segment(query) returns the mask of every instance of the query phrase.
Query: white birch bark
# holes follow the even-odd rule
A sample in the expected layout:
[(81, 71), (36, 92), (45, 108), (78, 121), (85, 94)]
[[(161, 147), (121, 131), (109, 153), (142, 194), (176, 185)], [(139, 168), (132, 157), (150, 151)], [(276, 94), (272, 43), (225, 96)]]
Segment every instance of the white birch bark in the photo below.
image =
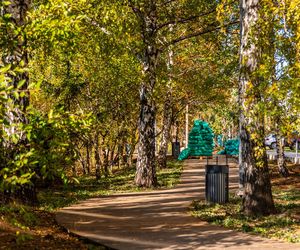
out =
[(266, 150), (264, 143), (264, 114), (259, 108), (262, 101), (261, 97), (260, 88), (261, 79), (256, 74), (258, 70), (261, 56), (261, 49), (258, 41), (260, 33), (259, 31), (260, 5), (259, 0), (240, 0), (240, 15), (241, 27), (240, 34), (241, 38), (240, 53), (240, 68), (239, 91), (240, 119), (240, 127), (241, 157), (240, 166), (244, 171), (245, 182), (244, 183), (244, 192), (243, 209), (246, 214), (256, 215), (259, 214), (269, 214), (274, 212), (274, 206), (271, 189), (270, 178), (268, 170)]
[(144, 8), (143, 12), (138, 14), (141, 20), (141, 30), (143, 41), (143, 46), (144, 46), (142, 59), (143, 63), (143, 75), (144, 79), (140, 88), (140, 114), (138, 127), (139, 135), (138, 153), (136, 169), (135, 183), (139, 186), (147, 187), (156, 186), (157, 183), (155, 161), (155, 123), (156, 109), (153, 97), (153, 93), (156, 82), (156, 72), (158, 57), (158, 48), (156, 42), (156, 28), (157, 24), (156, 1), (153, 0), (149, 0), (144, 2)]

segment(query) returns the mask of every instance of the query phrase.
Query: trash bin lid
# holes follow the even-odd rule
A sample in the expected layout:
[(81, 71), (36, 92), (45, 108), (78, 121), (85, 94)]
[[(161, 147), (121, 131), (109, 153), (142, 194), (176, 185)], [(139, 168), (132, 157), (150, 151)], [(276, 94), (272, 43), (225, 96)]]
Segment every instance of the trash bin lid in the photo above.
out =
[(228, 165), (222, 165), (213, 164), (209, 165), (205, 165), (206, 169), (206, 173), (209, 174), (224, 173), (229, 173), (229, 169)]

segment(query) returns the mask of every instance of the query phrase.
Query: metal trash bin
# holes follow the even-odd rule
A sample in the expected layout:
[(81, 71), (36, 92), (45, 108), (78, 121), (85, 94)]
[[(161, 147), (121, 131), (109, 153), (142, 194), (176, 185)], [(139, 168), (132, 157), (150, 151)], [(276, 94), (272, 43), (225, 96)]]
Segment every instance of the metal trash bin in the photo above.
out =
[(176, 160), (179, 156), (180, 152), (180, 143), (178, 142), (173, 142), (172, 145), (172, 155)]
[(228, 202), (229, 198), (229, 167), (227, 164), (227, 159), (226, 161), (226, 165), (219, 165), (218, 163), (214, 164), (207, 164), (206, 167), (205, 181), (206, 181), (205, 191), (206, 197), (206, 201), (210, 203), (224, 203)]

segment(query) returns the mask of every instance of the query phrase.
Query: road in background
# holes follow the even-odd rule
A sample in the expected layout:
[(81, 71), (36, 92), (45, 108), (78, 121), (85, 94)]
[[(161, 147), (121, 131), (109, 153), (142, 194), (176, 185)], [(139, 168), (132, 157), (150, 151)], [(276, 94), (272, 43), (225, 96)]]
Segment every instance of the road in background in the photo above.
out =
[[(300, 156), (298, 151), (298, 155), (297, 157), (296, 152), (290, 151), (285, 151), (285, 153), (284, 153), (286, 158), (294, 162), (295, 163), (299, 163), (300, 159)], [(271, 160), (275, 160), (277, 155), (277, 154), (276, 150), (267, 150), (267, 154), (269, 159)]]

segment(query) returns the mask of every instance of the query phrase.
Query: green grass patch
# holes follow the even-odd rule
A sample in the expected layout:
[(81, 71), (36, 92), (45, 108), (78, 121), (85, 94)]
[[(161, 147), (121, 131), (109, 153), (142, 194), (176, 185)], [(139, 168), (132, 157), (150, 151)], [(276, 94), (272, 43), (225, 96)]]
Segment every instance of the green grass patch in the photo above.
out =
[[(74, 183), (45, 190), (42, 190), (39, 194), (40, 208), (50, 211), (70, 205), (84, 199), (108, 195), (116, 193), (128, 192), (151, 191), (151, 189), (140, 188), (134, 185), (135, 170), (135, 166), (134, 168), (119, 170), (107, 177), (104, 177), (98, 181), (92, 176), (83, 176), (78, 178), (79, 183)], [(169, 161), (166, 169), (162, 169), (157, 171), (158, 187), (155, 189), (170, 188), (177, 184), (179, 181), (182, 170), (182, 162), (177, 161)]]
[(179, 183), (180, 178), (183, 168), (183, 163), (182, 161), (172, 160), (174, 161), (170, 161), (167, 163), (167, 167), (168, 168), (159, 170), (157, 174), (158, 184), (160, 188), (171, 188), (175, 186)]
[(267, 216), (253, 217), (245, 216), (241, 211), (242, 202), (240, 198), (230, 197), (230, 202), (225, 204), (208, 204), (203, 201), (194, 201), (192, 205), (192, 211), (193, 215), (201, 219), (209, 222), (213, 224), (222, 226), (244, 232), (258, 234), (265, 237), (281, 239), (289, 242), (298, 243), (300, 242), (300, 223), (299, 219), (300, 205), (300, 191), (295, 189), (287, 190), (274, 189), (273, 193), (277, 211), (277, 214)]

